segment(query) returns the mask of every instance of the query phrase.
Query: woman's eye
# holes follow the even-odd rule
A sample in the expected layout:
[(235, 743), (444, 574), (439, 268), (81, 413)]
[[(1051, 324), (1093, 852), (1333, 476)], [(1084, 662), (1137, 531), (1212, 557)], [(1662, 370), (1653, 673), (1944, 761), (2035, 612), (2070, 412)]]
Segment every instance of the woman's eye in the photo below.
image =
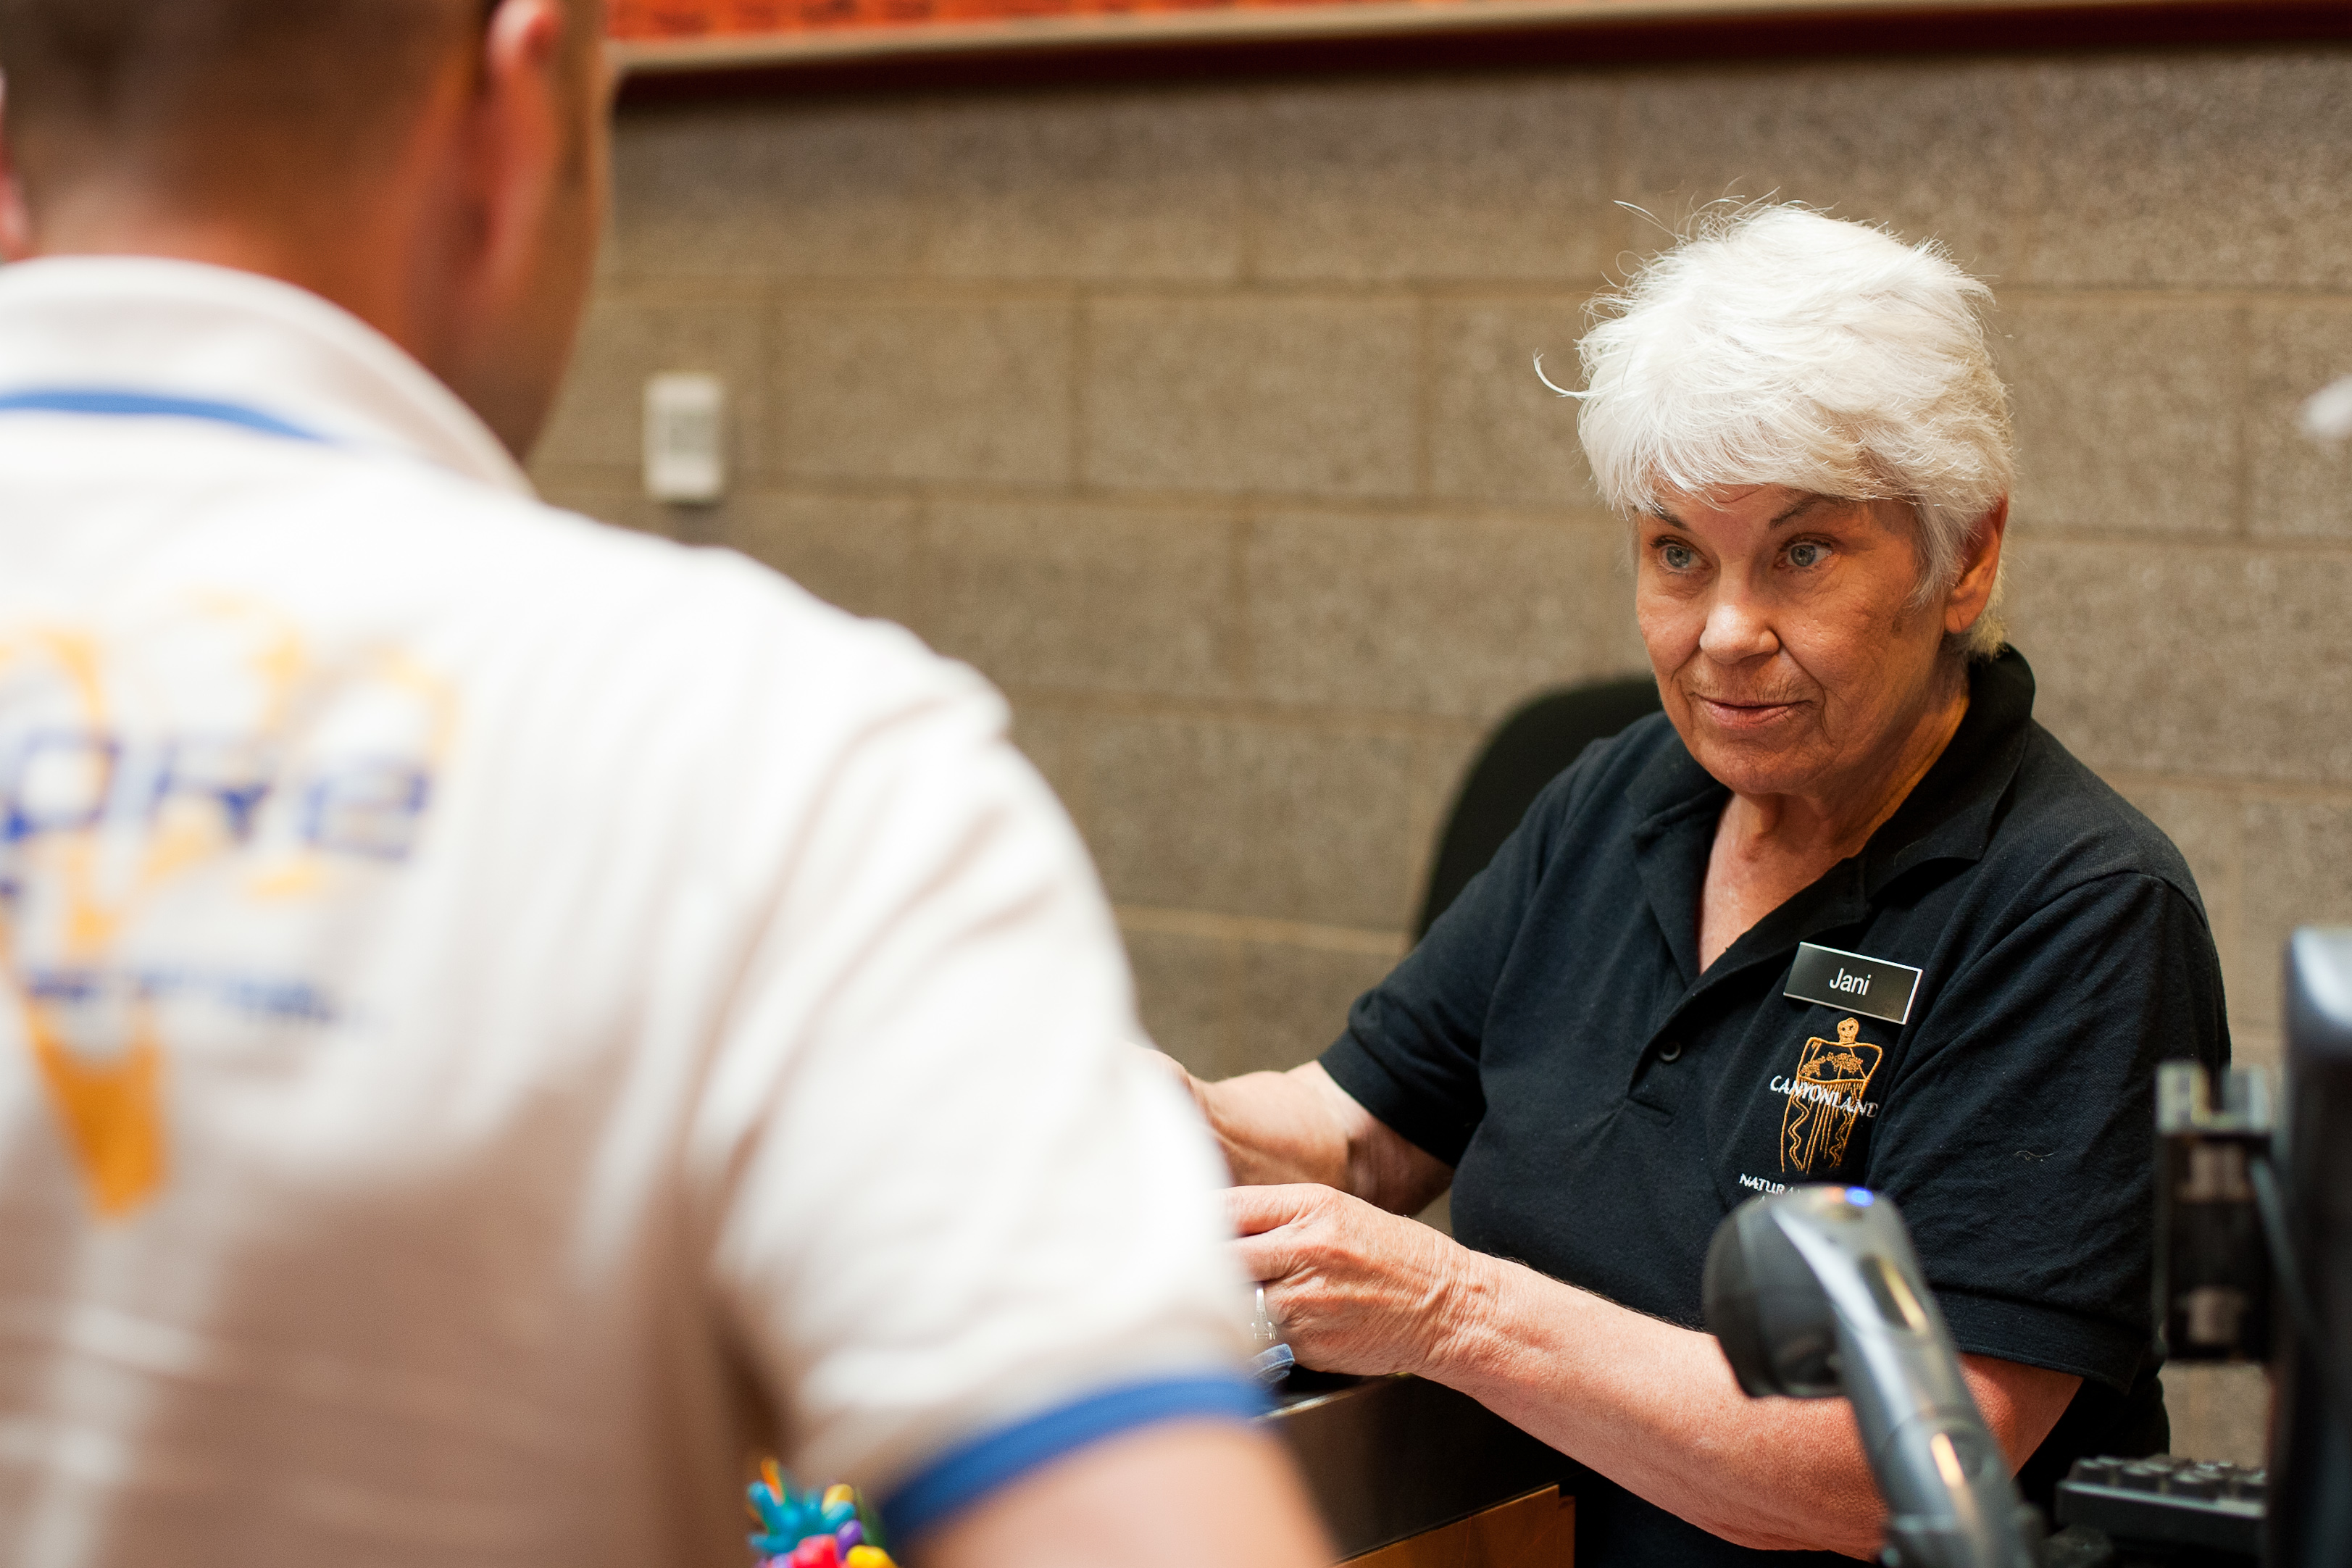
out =
[(1820, 564), (1829, 557), (1828, 547), (1817, 542), (1800, 542), (1790, 546), (1787, 553), (1790, 563), (1800, 568), (1808, 568)]
[(1660, 560), (1669, 571), (1679, 572), (1687, 571), (1696, 565), (1697, 558), (1695, 551), (1685, 544), (1668, 542), (1660, 547)]

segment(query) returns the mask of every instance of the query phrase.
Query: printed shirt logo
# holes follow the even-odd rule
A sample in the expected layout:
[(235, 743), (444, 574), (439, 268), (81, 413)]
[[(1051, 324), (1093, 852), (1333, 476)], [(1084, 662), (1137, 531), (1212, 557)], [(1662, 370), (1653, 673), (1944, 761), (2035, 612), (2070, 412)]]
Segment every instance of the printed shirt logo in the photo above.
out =
[(446, 684), (395, 650), (378, 648), (323, 658), (286, 618), (246, 602), (205, 597), (105, 627), (0, 622), (0, 1001), (34, 1062), (96, 1211), (110, 1218), (138, 1211), (167, 1177), (166, 1061), (173, 1038), (247, 1039), (275, 1029), (317, 1030), (339, 1018), (333, 961), (388, 868), (405, 859), (428, 808), (435, 763), (450, 740), (455, 703)]
[(1774, 1077), (1769, 1089), (1787, 1099), (1780, 1137), (1781, 1170), (1801, 1175), (1834, 1172), (1842, 1163), (1857, 1122), (1874, 1116), (1877, 1107), (1863, 1098), (1884, 1054), (1881, 1047), (1858, 1039), (1860, 1019), (1849, 1016), (1837, 1024), (1835, 1042), (1813, 1036), (1805, 1042), (1793, 1077)]

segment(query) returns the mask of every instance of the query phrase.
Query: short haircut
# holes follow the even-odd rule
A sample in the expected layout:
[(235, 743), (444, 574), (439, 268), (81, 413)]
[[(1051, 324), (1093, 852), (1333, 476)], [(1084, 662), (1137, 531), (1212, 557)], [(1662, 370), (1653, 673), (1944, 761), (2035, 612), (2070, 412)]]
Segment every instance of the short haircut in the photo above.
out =
[[(326, 195), (320, 175), (363, 171), (373, 157), (394, 148), (406, 112), (422, 102), (438, 60), (494, 10), (494, 0), (0, 0), (0, 73), (5, 73), (8, 119), (20, 168), (37, 214), (46, 193), (93, 179), (130, 184), (153, 195), (211, 203), (257, 190), (278, 196), (281, 182)], [(592, 16), (590, 0), (573, 0), (574, 16)]]
[[(1759, 204), (1715, 214), (1592, 306), (1595, 323), (1579, 344), (1588, 384), (1580, 396), (1580, 432), (1596, 483), (1608, 504), (1625, 514), (1656, 509), (1668, 493), (1697, 494), (1727, 487), (1769, 483), (1845, 499), (1903, 500), (1916, 515), (1922, 560), (1921, 603), (1954, 584), (1973, 528), (2011, 491), (2013, 458), (2007, 395), (1993, 367), (1983, 319), (1992, 292), (1953, 264), (1933, 241), (1909, 247), (1881, 229), (1789, 205)], [(1998, 582), (1993, 601), (1957, 645), (1971, 657), (1991, 658), (2004, 644)]]

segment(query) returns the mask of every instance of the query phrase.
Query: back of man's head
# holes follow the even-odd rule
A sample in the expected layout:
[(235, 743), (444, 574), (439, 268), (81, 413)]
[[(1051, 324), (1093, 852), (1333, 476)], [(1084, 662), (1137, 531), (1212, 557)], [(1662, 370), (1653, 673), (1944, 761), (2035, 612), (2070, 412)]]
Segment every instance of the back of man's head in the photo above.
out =
[(455, 390), (518, 453), (536, 437), (565, 363), (590, 275), (602, 205), (601, 0), (0, 0), (0, 76), (5, 76), (5, 161), (0, 161), (0, 249), (13, 258), (137, 253), (254, 271), (310, 289), (373, 324)]
[(495, 0), (0, 0), (0, 73), (5, 73), (8, 124), (17, 170), (33, 211), (96, 185), (131, 198), (184, 209), (267, 208), (294, 198), (327, 204), (395, 153), (408, 119), (432, 88), (436, 71), (495, 8)]

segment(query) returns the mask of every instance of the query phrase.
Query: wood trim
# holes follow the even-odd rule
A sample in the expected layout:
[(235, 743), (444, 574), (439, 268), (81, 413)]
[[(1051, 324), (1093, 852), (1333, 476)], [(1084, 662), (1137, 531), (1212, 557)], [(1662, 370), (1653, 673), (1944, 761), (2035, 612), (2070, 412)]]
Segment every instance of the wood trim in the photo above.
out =
[(1350, 1559), (1341, 1568), (1574, 1568), (1574, 1498), (1560, 1496), (1556, 1485), (1534, 1491), (1472, 1516)]
[(1373, 0), (1363, 4), (1055, 17), (613, 46), (625, 109), (707, 98), (1130, 83), (1206, 78), (1320, 77), (1333, 74), (1598, 67), (1663, 60), (2021, 52), (2352, 41), (2352, 6), (2342, 0), (1464, 0), (1438, 6), (1404, 0)]

